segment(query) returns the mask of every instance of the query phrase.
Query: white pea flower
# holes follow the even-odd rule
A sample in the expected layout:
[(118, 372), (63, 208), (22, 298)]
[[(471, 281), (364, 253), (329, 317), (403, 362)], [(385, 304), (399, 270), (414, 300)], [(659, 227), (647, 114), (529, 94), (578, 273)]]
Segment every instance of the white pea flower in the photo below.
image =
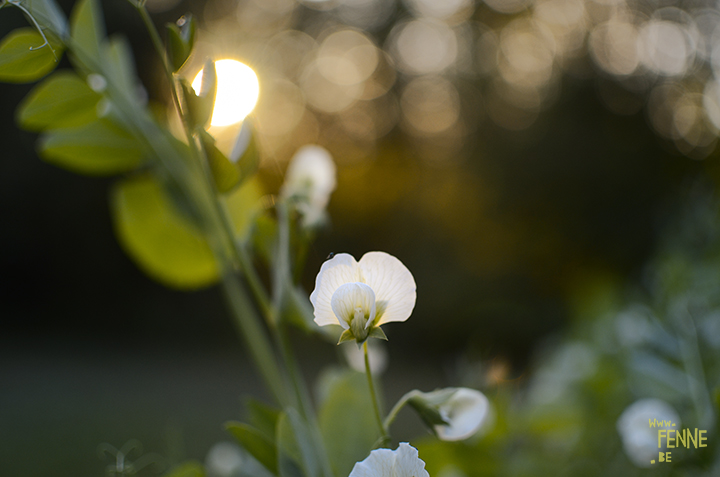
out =
[(293, 198), (296, 202), (296, 206), (302, 217), (303, 226), (313, 227), (322, 223), (330, 196), (336, 186), (336, 167), (329, 152), (321, 146), (313, 145), (307, 145), (300, 148), (292, 158), (286, 172), (285, 181), (281, 190), (281, 196), (288, 199)]
[(364, 460), (355, 464), (349, 476), (350, 477), (429, 477), (428, 473), (425, 469), (425, 463), (419, 458), (417, 449), (411, 446), (407, 443), (400, 443), (398, 448), (394, 451), (389, 449), (378, 449), (371, 451), (370, 455)]
[(417, 391), (408, 399), (408, 403), (415, 409), (430, 428), (434, 430), (439, 439), (446, 441), (455, 441), (467, 439), (476, 434), (490, 418), (490, 404), (486, 396), (479, 391), (467, 388), (446, 388), (427, 393)]
[(324, 262), (317, 276), (315, 288), (310, 297), (314, 310), (314, 320), (319, 326), (332, 325), (340, 325), (344, 330), (339, 342), (354, 340), (361, 344), (369, 337), (386, 338), (379, 326), (389, 322), (401, 322), (407, 320), (411, 314), (416, 300), (416, 284), (410, 271), (396, 258), (384, 252), (367, 252), (358, 262), (349, 254), (341, 253)]
[[(617, 422), (617, 428), (623, 443), (624, 450), (629, 459), (638, 467), (646, 468), (651, 466), (651, 460), (656, 459), (659, 451), (664, 451), (663, 447), (658, 449), (658, 429), (680, 429), (680, 417), (671, 405), (661, 399), (641, 399), (626, 408)], [(650, 422), (654, 423), (658, 427), (650, 427)]]

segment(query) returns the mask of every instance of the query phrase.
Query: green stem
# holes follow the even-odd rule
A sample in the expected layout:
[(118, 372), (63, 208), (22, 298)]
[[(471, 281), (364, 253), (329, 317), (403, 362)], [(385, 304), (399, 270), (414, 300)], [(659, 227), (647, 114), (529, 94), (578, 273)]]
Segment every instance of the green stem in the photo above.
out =
[[(204, 179), (201, 186), (204, 206), (209, 238), (217, 242), (214, 247), (218, 260), (225, 266), (226, 262), (238, 263), (252, 292), (258, 303), (264, 316), (269, 319), (273, 314), (266, 293), (242, 245), (235, 238), (234, 228), (226, 205), (218, 199), (210, 172), (203, 157), (203, 152), (195, 140), (190, 123), (182, 111), (173, 73), (158, 32), (142, 2), (134, 3), (148, 31), (155, 49), (162, 62), (164, 71), (169, 83), (174, 106), (180, 118), (189, 144), (197, 160), (195, 166), (200, 165), (201, 173)], [(230, 270), (224, 270), (223, 275), (223, 289), (240, 331), (264, 379), (277, 401), (286, 405), (288, 399), (281, 372), (269, 342), (261, 327), (244, 289), (238, 280)]]
[(166, 52), (159, 34), (145, 6), (145, 2), (134, 2), (130, 0), (138, 11), (145, 26), (151, 38), (155, 50), (162, 62), (165, 75), (169, 83), (172, 98), (174, 106), (181, 121), (188, 143), (197, 157), (199, 158), (199, 150), (193, 136), (192, 128), (189, 121), (182, 111), (173, 71), (170, 65)]
[(286, 406), (288, 400), (281, 373), (271, 348), (260, 326), (247, 294), (237, 278), (232, 272), (228, 271), (223, 276), (222, 283), (224, 292), (233, 315), (246, 344), (268, 387), (278, 402)]
[(364, 359), (368, 384), (374, 409), (375, 416), (381, 436), (379, 441), (381, 446), (382, 445), (389, 443), (390, 439), (382, 420), (376, 392), (374, 386), (369, 360), (367, 341), (366, 340), (363, 344)]
[(404, 395), (395, 405), (390, 412), (383, 423), (383, 427), (385, 430), (386, 434), (388, 434), (389, 429), (392, 424), (396, 418), (401, 409), (406, 405), (410, 398), (418, 394), (418, 390), (412, 390)]

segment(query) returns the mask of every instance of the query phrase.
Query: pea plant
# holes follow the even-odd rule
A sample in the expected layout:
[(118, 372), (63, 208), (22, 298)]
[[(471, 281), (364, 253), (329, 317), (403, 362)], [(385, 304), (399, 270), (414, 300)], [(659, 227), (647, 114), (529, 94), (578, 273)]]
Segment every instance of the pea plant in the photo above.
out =
[[(260, 191), (256, 178), (260, 158), (251, 120), (244, 121), (231, 151), (223, 151), (207, 128), (214, 107), (217, 79), (213, 60), (207, 59), (198, 92), (178, 73), (192, 53), (198, 27), (190, 14), (167, 26), (164, 42), (142, 1), (129, 1), (146, 26), (168, 83), (173, 112), (170, 119), (160, 119), (148, 104), (135, 70), (131, 51), (124, 37), (107, 37), (98, 0), (79, 0), (68, 20), (54, 0), (4, 0), (0, 7), (20, 9), (29, 25), (9, 33), (0, 44), (0, 80), (11, 82), (40, 82), (21, 103), (16, 117), (21, 127), (40, 134), (38, 150), (44, 161), (80, 174), (119, 177), (111, 191), (110, 202), (117, 238), (130, 257), (150, 276), (173, 288), (190, 289), (219, 283), (246, 347), (274, 402), (249, 401), (247, 422), (229, 422), (226, 428), (267, 473), (279, 476), (428, 476), (417, 450), (405, 442), (392, 451), (391, 425), (400, 410), (408, 404), (440, 440), (463, 440), (477, 433), (489, 412), (489, 401), (480, 391), (466, 388), (451, 388), (425, 392), (411, 390), (384, 416), (380, 404), (381, 400), (369, 362), (368, 339), (386, 340), (383, 324), (408, 320), (415, 306), (416, 285), (412, 274), (399, 259), (382, 252), (369, 252), (358, 259), (340, 252), (322, 265), (310, 297), (298, 284), (307, 249), (325, 218), (325, 209), (335, 185), (335, 167), (328, 151), (312, 144), (299, 149), (288, 168), (283, 186), (264, 207), (259, 206)], [(320, 339), (355, 342), (364, 357), (365, 374), (348, 369), (334, 377), (319, 409), (314, 405), (287, 335), (291, 325), (312, 332)], [(171, 470), (171, 475), (204, 476), (202, 465), (189, 463)], [(131, 475), (139, 466), (127, 465), (123, 456), (112, 468), (113, 475)], [(67, 54), (73, 69), (54, 71), (63, 55)], [(169, 124), (177, 119), (182, 128), (178, 135)], [(262, 280), (261, 267), (270, 280)]]

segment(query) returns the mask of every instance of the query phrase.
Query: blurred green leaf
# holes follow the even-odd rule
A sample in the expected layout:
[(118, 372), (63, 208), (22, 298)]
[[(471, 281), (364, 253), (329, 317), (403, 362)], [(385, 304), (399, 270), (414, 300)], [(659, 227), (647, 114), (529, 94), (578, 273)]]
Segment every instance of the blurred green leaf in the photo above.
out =
[(320, 427), (335, 475), (348, 475), (355, 463), (366, 458), (379, 436), (372, 403), (365, 375), (355, 371), (347, 370), (335, 378), (329, 387), (326, 399), (323, 403), (319, 413), (319, 419)]
[(270, 471), (276, 475), (278, 470), (277, 466), (278, 464), (277, 450), (275, 443), (262, 432), (255, 428), (247, 424), (238, 422), (228, 422), (225, 426), (228, 431), (232, 434), (244, 449), (250, 453), (253, 457)]
[(110, 121), (102, 119), (79, 127), (51, 130), (42, 137), (40, 145), (40, 151), (42, 158), (51, 163), (74, 172), (92, 175), (109, 175), (132, 170), (140, 164), (143, 156), (143, 150), (137, 140), (126, 131)]
[(80, 0), (75, 6), (72, 12), (70, 29), (72, 38), (74, 42), (73, 49), (79, 49), (91, 58), (99, 63), (102, 61), (102, 56), (101, 43), (105, 36), (105, 30), (102, 18), (100, 7), (97, 0)]
[(115, 86), (117, 86), (125, 98), (131, 101), (136, 102), (138, 95), (137, 89), (138, 85), (135, 72), (134, 61), (131, 48), (126, 39), (122, 37), (114, 36), (102, 45), (104, 62), (106, 66), (106, 73), (113, 78)]
[(313, 309), (306, 291), (301, 287), (297, 287), (289, 284), (287, 288), (287, 294), (286, 298), (283, 302), (283, 307), (282, 311), (284, 320), (308, 332), (314, 333), (320, 330), (314, 320)]
[(240, 173), (240, 182), (244, 181), (253, 176), (257, 171), (260, 161), (260, 155), (254, 128), (250, 119), (246, 117), (238, 134), (229, 157), (229, 160), (236, 165)]
[(213, 62), (208, 60), (203, 68), (202, 85), (198, 94), (196, 94), (191, 84), (185, 79), (180, 79), (184, 101), (184, 106), (191, 125), (193, 129), (203, 129), (211, 118), (213, 112), (217, 86), (217, 80), (215, 67)]
[(192, 51), (194, 44), (197, 27), (197, 23), (195, 19), (191, 14), (186, 14), (176, 23), (168, 23), (166, 26), (168, 36), (168, 40), (167, 44), (169, 57), (175, 73), (180, 70), (190, 55)]
[(25, 97), (19, 106), (17, 116), (19, 125), (28, 130), (39, 131), (49, 128), (66, 128), (84, 125), (97, 119), (96, 106), (101, 96), (92, 90), (83, 79), (74, 73), (67, 71), (61, 71), (54, 74), (32, 90), (29, 95)]
[(32, 18), (28, 21), (32, 23), (36, 22), (40, 27), (50, 42), (54, 44), (61, 44), (67, 35), (68, 29), (67, 20), (63, 12), (54, 0), (21, 0), (12, 3), (20, 6), (26, 10)]
[(316, 455), (316, 450), (313, 446), (311, 433), (307, 425), (294, 408), (289, 408), (279, 416), (276, 434), (277, 438), (278, 468), (280, 476), (285, 477), (305, 476), (311, 477), (320, 476), (319, 464)]
[(205, 472), (204, 467), (199, 463), (194, 461), (190, 461), (178, 465), (174, 467), (168, 472), (162, 475), (164, 477), (205, 477)]
[(239, 187), (230, 193), (224, 196), (235, 230), (236, 237), (242, 240), (246, 240), (250, 234), (251, 228), (260, 208), (260, 199), (264, 192), (259, 180), (255, 178), (244, 183)]
[(250, 424), (270, 438), (274, 441), (276, 437), (277, 423), (280, 417), (281, 411), (273, 407), (251, 398), (247, 403), (248, 416)]
[(200, 136), (214, 181), (219, 192), (224, 193), (228, 192), (240, 183), (240, 172), (236, 166), (216, 147), (214, 138), (204, 130), (200, 130)]
[(283, 412), (280, 416), (278, 420), (276, 435), (277, 437), (276, 445), (278, 460), (278, 469), (280, 477), (302, 477), (306, 476), (301, 467), (301, 459), (300, 452), (301, 452), (287, 414)]
[(199, 231), (182, 215), (173, 207), (171, 202), (154, 178), (148, 175), (124, 179), (113, 188), (111, 199), (111, 205), (114, 218), (115, 231), (122, 246), (140, 268), (153, 278), (169, 287), (183, 289), (194, 289), (209, 286), (218, 280), (218, 267), (209, 246)]
[(277, 223), (274, 218), (267, 214), (262, 214), (257, 216), (252, 229), (252, 246), (255, 253), (259, 258), (263, 260), (266, 265), (271, 265), (273, 258), (273, 252), (275, 248), (275, 242), (277, 239)]
[(6, 36), (0, 44), (0, 81), (15, 83), (23, 83), (35, 81), (45, 76), (57, 66), (62, 50), (58, 44), (51, 45), (46, 43), (40, 34), (34, 28), (21, 28), (15, 30)]

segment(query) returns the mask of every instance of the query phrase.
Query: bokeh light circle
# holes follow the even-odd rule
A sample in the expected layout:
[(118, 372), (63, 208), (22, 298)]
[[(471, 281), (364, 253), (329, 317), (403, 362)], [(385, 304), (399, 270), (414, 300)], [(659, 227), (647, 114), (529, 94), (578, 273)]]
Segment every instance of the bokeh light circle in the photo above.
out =
[[(250, 67), (236, 60), (230, 59), (222, 59), (215, 62), (215, 66), (217, 74), (217, 90), (214, 109), (211, 121), (211, 126), (226, 126), (240, 122), (252, 111), (256, 104), (259, 96), (259, 82), (256, 74)], [(201, 70), (196, 76), (192, 84), (193, 89), (199, 94), (202, 83), (203, 71)]]

